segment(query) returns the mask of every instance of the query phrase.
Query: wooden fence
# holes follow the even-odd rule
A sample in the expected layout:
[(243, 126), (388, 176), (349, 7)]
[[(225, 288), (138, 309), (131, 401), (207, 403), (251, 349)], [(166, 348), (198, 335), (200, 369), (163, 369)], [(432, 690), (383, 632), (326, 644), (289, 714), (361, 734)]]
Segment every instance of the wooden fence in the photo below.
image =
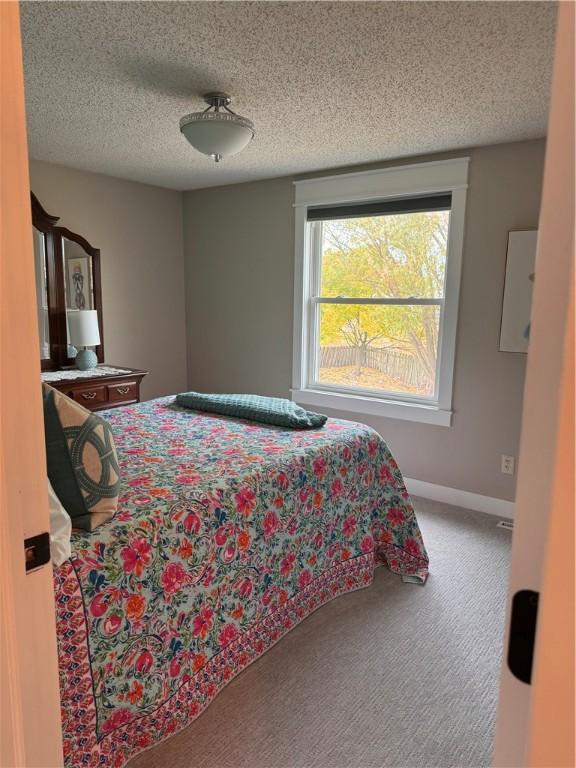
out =
[(369, 348), (365, 350), (356, 347), (338, 346), (330, 346), (320, 348), (320, 368), (346, 367), (358, 365), (377, 370), (410, 385), (421, 387), (429, 385), (429, 377), (427, 373), (414, 356), (408, 353), (382, 348)]

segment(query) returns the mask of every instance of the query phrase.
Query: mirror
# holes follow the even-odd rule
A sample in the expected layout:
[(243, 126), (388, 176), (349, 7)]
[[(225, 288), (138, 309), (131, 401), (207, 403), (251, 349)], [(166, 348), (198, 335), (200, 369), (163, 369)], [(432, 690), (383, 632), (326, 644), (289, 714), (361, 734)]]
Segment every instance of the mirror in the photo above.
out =
[(77, 349), (71, 345), (68, 321), (69, 313), (80, 310), (95, 309), (94, 292), (94, 282), (92, 258), (79, 243), (62, 236), (61, 243), (62, 249), (65, 302), (67, 321), (66, 325), (67, 339), (67, 356), (74, 359)]
[(80, 310), (97, 309), (101, 343), (94, 349), (101, 364), (104, 360), (99, 250), (94, 248), (80, 235), (65, 228), (56, 226), (59, 219), (46, 213), (32, 193), (32, 210), (37, 309), (42, 370), (53, 370), (73, 365), (77, 350), (70, 343), (68, 324), (68, 313)]
[(33, 227), (33, 240), (35, 271), (38, 324), (40, 348), (40, 356), (41, 360), (50, 360), (50, 337), (49, 320), (48, 287), (46, 241), (45, 234)]

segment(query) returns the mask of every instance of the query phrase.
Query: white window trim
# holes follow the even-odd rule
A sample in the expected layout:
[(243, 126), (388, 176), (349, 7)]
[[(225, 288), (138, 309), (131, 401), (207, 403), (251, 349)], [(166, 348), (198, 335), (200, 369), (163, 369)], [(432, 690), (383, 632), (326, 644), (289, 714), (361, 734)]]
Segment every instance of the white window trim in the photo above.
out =
[[(451, 425), (453, 382), (464, 232), (464, 226), (469, 157), (400, 166), (371, 171), (316, 178), (295, 182), (295, 271), (292, 399), (303, 405), (331, 409), (347, 413), (401, 419), (444, 426)], [(308, 386), (308, 373), (311, 357), (308, 328), (311, 303), (311, 255), (306, 236), (307, 208), (312, 206), (370, 201), (448, 192), (452, 193), (444, 303), (438, 353), (438, 400), (433, 404), (408, 396), (377, 396), (356, 391), (348, 393), (339, 388)]]

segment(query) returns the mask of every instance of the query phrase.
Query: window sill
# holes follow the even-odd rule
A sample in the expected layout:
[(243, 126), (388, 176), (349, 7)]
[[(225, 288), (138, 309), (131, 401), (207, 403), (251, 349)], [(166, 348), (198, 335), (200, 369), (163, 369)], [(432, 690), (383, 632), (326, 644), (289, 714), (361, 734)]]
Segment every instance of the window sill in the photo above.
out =
[(448, 427), (451, 426), (452, 410), (442, 410), (437, 406), (383, 399), (340, 393), (329, 393), (324, 391), (308, 389), (291, 389), (292, 400), (303, 406), (322, 407), (360, 416), (364, 415), (397, 419)]

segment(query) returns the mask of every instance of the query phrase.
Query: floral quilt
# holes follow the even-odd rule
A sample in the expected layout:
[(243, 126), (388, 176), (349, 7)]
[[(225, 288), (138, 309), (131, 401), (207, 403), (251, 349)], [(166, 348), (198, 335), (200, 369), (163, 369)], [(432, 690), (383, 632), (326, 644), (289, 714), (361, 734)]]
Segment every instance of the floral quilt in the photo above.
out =
[(428, 561), (419, 528), (399, 470), (384, 441), (368, 426), (330, 419), (320, 430), (297, 431), (193, 412), (176, 406), (173, 397), (103, 412), (113, 429), (122, 475), (122, 489), (117, 516), (91, 533), (73, 533), (71, 558), (55, 570), (55, 582), (65, 758), (66, 766), (123, 766), (133, 756), (179, 730), (199, 715), (224, 685), (318, 607), (339, 595), (371, 584), (375, 565), (383, 563), (396, 573), (425, 581)]

